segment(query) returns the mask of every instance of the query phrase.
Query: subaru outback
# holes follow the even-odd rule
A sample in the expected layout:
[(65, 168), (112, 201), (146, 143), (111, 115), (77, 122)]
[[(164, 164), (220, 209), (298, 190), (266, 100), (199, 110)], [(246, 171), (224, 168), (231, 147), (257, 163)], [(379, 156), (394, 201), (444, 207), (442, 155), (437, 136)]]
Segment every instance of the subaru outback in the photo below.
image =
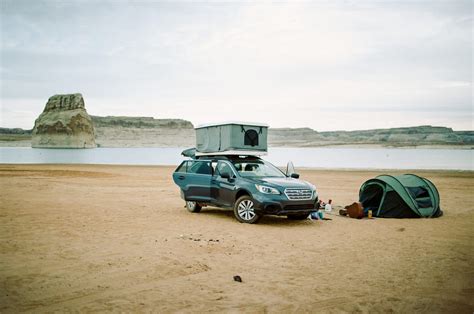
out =
[(202, 156), (195, 159), (183, 161), (173, 173), (173, 180), (179, 187), (187, 208), (190, 212), (197, 213), (206, 205), (233, 209), (234, 215), (237, 220), (244, 223), (255, 223), (264, 215), (275, 215), (286, 216), (290, 219), (305, 219), (311, 212), (315, 212), (318, 207), (318, 196), (315, 186), (308, 182), (299, 179), (299, 175), (295, 173), (285, 173), (275, 166), (259, 157), (251, 156), (240, 156), (229, 155), (225, 156)]

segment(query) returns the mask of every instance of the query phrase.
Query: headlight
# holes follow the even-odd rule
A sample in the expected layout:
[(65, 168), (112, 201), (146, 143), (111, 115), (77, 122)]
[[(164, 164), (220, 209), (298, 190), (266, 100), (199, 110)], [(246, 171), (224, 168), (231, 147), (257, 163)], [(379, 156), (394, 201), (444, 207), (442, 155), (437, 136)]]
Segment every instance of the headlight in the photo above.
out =
[(277, 189), (270, 187), (259, 185), (255, 184), (256, 188), (259, 192), (266, 194), (280, 194), (280, 193)]

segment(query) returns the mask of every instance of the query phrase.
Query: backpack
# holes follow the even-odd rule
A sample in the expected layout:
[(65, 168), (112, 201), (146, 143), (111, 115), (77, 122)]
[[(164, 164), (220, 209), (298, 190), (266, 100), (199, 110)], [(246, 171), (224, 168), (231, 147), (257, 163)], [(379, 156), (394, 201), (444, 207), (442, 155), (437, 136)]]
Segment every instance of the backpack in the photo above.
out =
[(346, 210), (349, 217), (354, 218), (360, 219), (364, 217), (364, 211), (361, 203), (357, 202), (354, 202), (354, 203), (345, 207)]

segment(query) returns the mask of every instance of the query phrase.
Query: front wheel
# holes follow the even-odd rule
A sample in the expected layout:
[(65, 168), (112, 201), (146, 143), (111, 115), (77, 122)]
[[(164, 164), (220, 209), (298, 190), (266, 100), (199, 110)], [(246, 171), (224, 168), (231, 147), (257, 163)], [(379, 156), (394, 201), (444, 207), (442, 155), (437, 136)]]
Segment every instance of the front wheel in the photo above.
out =
[(201, 207), (197, 202), (191, 201), (186, 201), (186, 207), (189, 212), (195, 213), (199, 213), (201, 209)]
[(237, 200), (234, 205), (234, 215), (239, 222), (244, 223), (251, 223), (249, 224), (256, 223), (260, 219), (260, 215), (255, 212), (254, 204), (254, 200), (248, 195), (244, 195)]

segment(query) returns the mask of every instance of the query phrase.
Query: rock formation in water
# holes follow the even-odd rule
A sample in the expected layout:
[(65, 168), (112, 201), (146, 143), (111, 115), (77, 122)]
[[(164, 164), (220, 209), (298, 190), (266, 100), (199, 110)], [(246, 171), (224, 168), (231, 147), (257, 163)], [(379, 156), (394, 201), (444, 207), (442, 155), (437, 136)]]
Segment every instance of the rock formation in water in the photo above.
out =
[(68, 94), (66, 95), (55, 95), (50, 97), (42, 114), (36, 119), (32, 134), (32, 147), (39, 148), (96, 148), (94, 127), (91, 118), (86, 111), (85, 107), (84, 100), (81, 94)]

